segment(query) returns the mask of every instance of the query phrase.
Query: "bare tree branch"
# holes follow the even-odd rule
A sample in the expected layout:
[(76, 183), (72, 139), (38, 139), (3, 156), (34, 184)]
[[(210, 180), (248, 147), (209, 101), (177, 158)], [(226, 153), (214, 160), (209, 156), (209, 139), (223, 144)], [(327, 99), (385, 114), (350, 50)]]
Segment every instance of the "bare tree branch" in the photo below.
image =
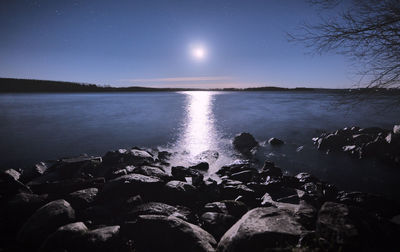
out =
[[(301, 27), (299, 34), (289, 34), (289, 40), (303, 43), (309, 48), (318, 53), (324, 53), (328, 51), (334, 51), (348, 56), (361, 66), (362, 81), (359, 87), (374, 88), (400, 88), (400, 0), (352, 0), (347, 10), (332, 18), (323, 18), (319, 24), (305, 24)], [(311, 3), (321, 8), (331, 9), (339, 6), (345, 4), (345, 1), (335, 0), (310, 0)], [(349, 3), (350, 2), (346, 2), (346, 7)]]

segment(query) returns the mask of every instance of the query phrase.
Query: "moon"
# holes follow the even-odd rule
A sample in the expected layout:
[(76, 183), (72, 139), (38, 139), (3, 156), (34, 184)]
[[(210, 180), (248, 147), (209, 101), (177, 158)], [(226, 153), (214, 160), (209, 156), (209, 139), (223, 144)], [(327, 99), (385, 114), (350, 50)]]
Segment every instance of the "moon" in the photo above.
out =
[(196, 59), (200, 60), (204, 58), (205, 58), (205, 54), (206, 54), (205, 48), (201, 47), (196, 47), (192, 49), (192, 54)]

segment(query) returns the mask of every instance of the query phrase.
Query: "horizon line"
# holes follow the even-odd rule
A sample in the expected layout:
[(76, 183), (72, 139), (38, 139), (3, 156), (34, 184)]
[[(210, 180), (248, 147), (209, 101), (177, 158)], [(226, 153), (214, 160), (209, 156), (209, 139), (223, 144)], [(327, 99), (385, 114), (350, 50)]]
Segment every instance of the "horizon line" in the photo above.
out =
[[(99, 88), (112, 88), (116, 89), (137, 88), (160, 89), (176, 89), (189, 90), (187, 89), (196, 90), (221, 90), (225, 89), (242, 90), (249, 89), (266, 88), (270, 88), (289, 89), (287, 90), (296, 89), (316, 89), (337, 90), (347, 90), (366, 89), (370, 89), (367, 87), (353, 87), (343, 88), (321, 87), (313, 87), (299, 86), (293, 87), (271, 86), (260, 86), (238, 87), (210, 87), (206, 88), (196, 87), (162, 87), (140, 86), (113, 86), (109, 84), (98, 84), (86, 82), (69, 81), (59, 80), (40, 79), (22, 78), (4, 77), (0, 77), (0, 79), (20, 80), (43, 81), (53, 82), (68, 83), (84, 85), (94, 85)], [(388, 89), (400, 89), (398, 88), (385, 88)], [(380, 89), (385, 89), (384, 87)], [(375, 88), (370, 88), (373, 89)]]

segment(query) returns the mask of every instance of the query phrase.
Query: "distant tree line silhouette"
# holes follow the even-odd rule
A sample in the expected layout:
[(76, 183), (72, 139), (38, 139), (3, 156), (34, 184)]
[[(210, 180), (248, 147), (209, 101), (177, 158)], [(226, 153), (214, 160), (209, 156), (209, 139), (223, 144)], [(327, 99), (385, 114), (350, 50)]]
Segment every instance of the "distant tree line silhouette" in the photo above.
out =
[[(100, 86), (92, 84), (58, 81), (27, 79), (4, 78), (0, 78), (0, 93), (72, 93), (95, 92), (147, 92), (180, 91), (199, 91), (203, 90), (210, 91), (292, 91), (301, 92), (305, 91), (330, 92), (346, 92), (359, 93), (370, 92), (372, 89), (334, 89), (312, 88), (299, 87), (295, 88), (287, 88), (270, 86), (262, 87), (236, 88), (215, 88), (211, 89), (191, 88), (156, 88), (135, 86), (129, 87), (124, 87)], [(391, 90), (385, 89), (374, 89), (375, 92), (380, 92), (392, 94), (396, 93), (400, 95), (400, 90), (398, 89)]]

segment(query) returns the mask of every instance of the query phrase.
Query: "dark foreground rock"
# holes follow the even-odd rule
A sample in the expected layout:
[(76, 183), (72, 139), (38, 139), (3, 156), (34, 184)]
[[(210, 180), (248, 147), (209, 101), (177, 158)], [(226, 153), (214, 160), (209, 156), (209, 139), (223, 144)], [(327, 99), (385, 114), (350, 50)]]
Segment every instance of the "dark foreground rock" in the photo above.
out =
[(140, 215), (135, 223), (126, 223), (122, 230), (124, 236), (133, 239), (137, 247), (138, 251), (214, 251), (217, 244), (213, 236), (204, 230), (197, 226), (172, 216), (169, 217), (156, 215)]
[[(208, 177), (208, 163), (203, 162), (190, 167), (177, 166), (169, 167), (167, 163), (170, 154), (135, 147), (129, 150), (110, 151), (102, 158), (84, 155), (76, 158), (63, 158), (51, 164), (39, 163), (26, 173), (11, 169), (0, 173), (0, 204), (0, 251), (139, 251), (295, 251), (395, 251), (398, 247), (400, 206), (396, 202), (378, 195), (359, 192), (340, 191), (334, 185), (326, 183), (307, 173), (300, 173), (294, 176), (285, 175), (285, 171), (268, 160), (262, 164), (249, 160), (223, 166), (212, 177)], [(252, 148), (257, 146), (256, 140), (246, 134), (241, 134), (235, 143), (244, 155), (251, 155)], [(397, 128), (386, 135), (381, 135), (388, 145), (394, 144), (399, 130)], [(380, 131), (376, 128), (362, 129), (350, 129), (361, 135), (370, 135)], [(218, 158), (217, 152), (207, 151), (204, 155), (210, 164)], [(359, 144), (372, 138), (364, 136), (350, 136)]]
[(289, 248), (294, 248), (297, 244), (301, 236), (305, 231), (301, 226), (293, 217), (286, 212), (273, 207), (262, 207), (260, 208), (255, 208), (247, 213), (224, 234), (218, 245), (218, 251), (230, 252), (239, 251), (264, 251), (270, 249)]
[(55, 231), (61, 226), (73, 222), (75, 218), (75, 212), (72, 208), (69, 203), (64, 200), (57, 200), (49, 203), (37, 210), (28, 220), (21, 229), (18, 235), (17, 240), (26, 246), (38, 247), (46, 238), (49, 235)]
[(44, 252), (48, 252), (60, 250), (70, 247), (75, 238), (81, 236), (87, 232), (88, 232), (88, 228), (86, 226), (83, 222), (78, 222), (74, 223), (71, 223), (63, 226), (59, 228), (45, 240), (40, 249), (40, 251)]

